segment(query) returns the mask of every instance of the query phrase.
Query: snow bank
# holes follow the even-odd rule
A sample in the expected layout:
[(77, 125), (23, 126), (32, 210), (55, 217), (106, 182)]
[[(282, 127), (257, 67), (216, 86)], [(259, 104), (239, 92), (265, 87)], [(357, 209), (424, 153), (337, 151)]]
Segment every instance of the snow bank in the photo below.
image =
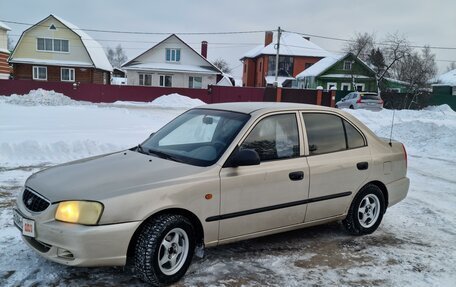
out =
[(118, 107), (150, 107), (170, 109), (189, 109), (198, 106), (204, 105), (206, 103), (198, 99), (195, 99), (182, 95), (175, 93), (167, 95), (165, 95), (157, 98), (151, 102), (146, 102), (124, 101), (117, 101), (111, 104), (106, 104)]
[(28, 106), (39, 106), (37, 105), (46, 106), (61, 106), (76, 105), (91, 104), (88, 102), (76, 101), (68, 97), (61, 93), (56, 92), (52, 90), (48, 91), (41, 88), (37, 90), (31, 90), (28, 94), (20, 95), (14, 94), (10, 96), (0, 96), (0, 103), (4, 103), (17, 105)]
[(151, 102), (151, 104), (156, 105), (163, 106), (161, 107), (182, 108), (191, 108), (205, 104), (204, 102), (198, 99), (194, 99), (175, 93), (167, 95), (165, 95), (158, 98), (157, 98)]
[(445, 104), (437, 106), (430, 106), (425, 108), (424, 110), (433, 111), (438, 111), (446, 113), (446, 112), (451, 113), (455, 113), (455, 112), (449, 105)]

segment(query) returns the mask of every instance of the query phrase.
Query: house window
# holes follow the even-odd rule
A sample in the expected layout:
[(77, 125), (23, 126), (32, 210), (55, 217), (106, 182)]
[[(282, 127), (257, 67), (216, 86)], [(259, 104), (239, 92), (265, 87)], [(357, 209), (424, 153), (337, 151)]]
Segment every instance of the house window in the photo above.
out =
[(174, 48), (166, 48), (166, 61), (169, 62), (180, 62), (180, 49)]
[[(288, 56), (280, 56), (279, 59), (278, 72), (278, 76), (289, 77), (293, 77), (293, 59), (295, 58)], [(276, 57), (274, 56), (269, 56), (268, 69), (268, 75), (271, 76), (275, 76), (275, 63)]]
[(151, 86), (152, 84), (152, 74), (139, 74), (139, 85), (144, 86)]
[(337, 83), (333, 82), (328, 82), (327, 85), (327, 90), (331, 90), (333, 88), (337, 89)]
[(33, 66), (33, 79), (36, 80), (47, 80), (47, 67), (41, 66)]
[(344, 91), (350, 91), (351, 87), (351, 84), (349, 83), (342, 83), (341, 86), (341, 90)]
[(69, 40), (60, 39), (42, 38), (37, 38), (37, 50), (40, 51), (69, 52)]
[(356, 91), (360, 92), (365, 90), (365, 84), (356, 84), (355, 87), (356, 87)]
[(172, 87), (172, 76), (170, 75), (160, 75), (160, 78), (159, 85), (163, 87)]
[(344, 61), (343, 65), (343, 69), (346, 70), (351, 70), (352, 68), (352, 61)]
[(73, 68), (61, 68), (61, 81), (65, 81), (74, 82), (75, 80), (75, 69)]
[(190, 76), (189, 79), (189, 88), (202, 88), (202, 77), (196, 77)]

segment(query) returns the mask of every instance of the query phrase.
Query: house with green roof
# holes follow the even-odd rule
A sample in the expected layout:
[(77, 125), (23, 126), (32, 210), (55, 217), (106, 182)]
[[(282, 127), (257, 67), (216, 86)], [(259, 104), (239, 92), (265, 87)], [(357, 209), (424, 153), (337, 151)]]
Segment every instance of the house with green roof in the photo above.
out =
[[(315, 89), (320, 86), (327, 90), (334, 89), (340, 91), (365, 91), (376, 92), (378, 91), (375, 71), (367, 64), (352, 53), (348, 53), (341, 55), (332, 55), (322, 59), (296, 76), (296, 82), (295, 87), (303, 89)], [(382, 82), (385, 86), (385, 90), (390, 90), (398, 92), (405, 92), (408, 83), (388, 78), (384, 78)]]

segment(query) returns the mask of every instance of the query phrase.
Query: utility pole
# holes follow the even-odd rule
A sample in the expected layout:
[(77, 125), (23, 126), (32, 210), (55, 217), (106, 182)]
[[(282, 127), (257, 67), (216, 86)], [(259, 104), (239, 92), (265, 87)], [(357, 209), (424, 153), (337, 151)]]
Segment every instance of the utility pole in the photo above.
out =
[(276, 47), (275, 47), (277, 51), (276, 53), (275, 70), (275, 77), (274, 86), (277, 87), (278, 87), (278, 70), (279, 64), (280, 46), (281, 33), (282, 33), (280, 26), (278, 28), (278, 35)]

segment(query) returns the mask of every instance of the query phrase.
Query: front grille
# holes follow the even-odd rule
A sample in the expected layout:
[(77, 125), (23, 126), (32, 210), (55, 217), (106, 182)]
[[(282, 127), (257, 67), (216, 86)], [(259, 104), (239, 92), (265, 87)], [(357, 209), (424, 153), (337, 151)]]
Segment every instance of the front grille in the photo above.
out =
[(33, 212), (40, 212), (45, 210), (50, 204), (50, 202), (45, 199), (45, 198), (31, 190), (27, 188), (24, 190), (23, 197), (23, 202), (28, 210), (32, 211)]

